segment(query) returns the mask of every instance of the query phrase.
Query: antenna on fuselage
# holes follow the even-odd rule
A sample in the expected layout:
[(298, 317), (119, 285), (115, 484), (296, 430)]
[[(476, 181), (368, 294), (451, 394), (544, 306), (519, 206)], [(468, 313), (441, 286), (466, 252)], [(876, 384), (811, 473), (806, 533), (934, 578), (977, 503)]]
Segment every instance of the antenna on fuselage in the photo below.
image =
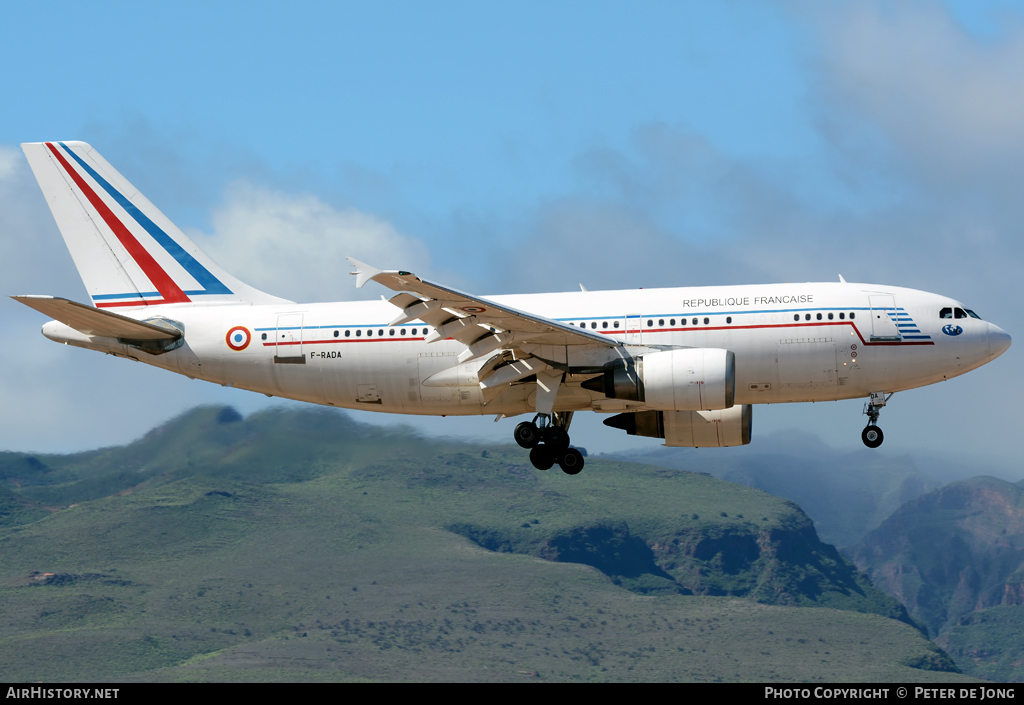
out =
[(840, 274), (838, 274), (840, 283), (847, 283), (843, 276)]

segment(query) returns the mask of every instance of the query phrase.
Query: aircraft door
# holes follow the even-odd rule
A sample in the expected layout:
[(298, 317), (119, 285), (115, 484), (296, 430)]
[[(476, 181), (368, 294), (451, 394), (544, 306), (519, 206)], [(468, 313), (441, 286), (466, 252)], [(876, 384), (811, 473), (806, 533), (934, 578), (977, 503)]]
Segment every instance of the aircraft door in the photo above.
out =
[(890, 295), (870, 295), (869, 300), (872, 324), (871, 335), (871, 340), (900, 340), (901, 336), (897, 324), (898, 316), (894, 297)]
[(626, 333), (625, 340), (625, 344), (630, 345), (640, 345), (642, 341), (642, 326), (640, 314), (628, 314), (626, 317), (626, 323), (625, 327)]
[(302, 332), (303, 314), (284, 314), (278, 316), (277, 322), (275, 359), (281, 361), (293, 361), (304, 360), (302, 345)]

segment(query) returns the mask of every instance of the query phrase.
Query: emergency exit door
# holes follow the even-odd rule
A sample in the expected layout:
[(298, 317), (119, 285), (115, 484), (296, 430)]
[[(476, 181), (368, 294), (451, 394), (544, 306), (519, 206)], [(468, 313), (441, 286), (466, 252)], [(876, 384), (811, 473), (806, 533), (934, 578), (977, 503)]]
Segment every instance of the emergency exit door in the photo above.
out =
[(302, 332), (303, 314), (284, 314), (278, 316), (276, 333), (275, 362), (282, 363), (294, 363), (301, 364), (305, 362), (302, 343), (303, 336)]

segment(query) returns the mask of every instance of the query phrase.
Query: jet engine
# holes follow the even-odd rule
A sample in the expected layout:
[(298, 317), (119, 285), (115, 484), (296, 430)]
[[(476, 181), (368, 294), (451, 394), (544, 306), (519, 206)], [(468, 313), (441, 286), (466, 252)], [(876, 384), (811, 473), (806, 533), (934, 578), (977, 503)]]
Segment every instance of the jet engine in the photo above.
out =
[(609, 366), (601, 376), (585, 381), (582, 387), (602, 393), (609, 398), (644, 402), (646, 406), (666, 410), (703, 410), (728, 409), (734, 405), (735, 377), (735, 357), (733, 352), (716, 348), (690, 348), (643, 354), (635, 363), (619, 360)]
[(752, 405), (739, 405), (728, 409), (707, 411), (649, 411), (619, 414), (604, 421), (604, 425), (625, 430), (627, 434), (665, 439), (664, 446), (681, 447), (723, 447), (749, 444), (751, 439)]

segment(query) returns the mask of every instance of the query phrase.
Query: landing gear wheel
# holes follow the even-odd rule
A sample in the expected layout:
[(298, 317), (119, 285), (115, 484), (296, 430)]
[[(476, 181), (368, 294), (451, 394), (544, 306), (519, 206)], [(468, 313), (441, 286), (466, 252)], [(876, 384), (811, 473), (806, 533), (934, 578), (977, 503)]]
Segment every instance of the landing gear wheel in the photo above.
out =
[(581, 472), (584, 466), (584, 458), (581, 452), (575, 448), (569, 448), (559, 460), (559, 464), (563, 472), (569, 475), (575, 475)]
[(540, 430), (534, 422), (526, 421), (517, 425), (514, 431), (514, 439), (522, 448), (534, 448), (541, 440), (541, 434)]
[(534, 446), (530, 453), (530, 459), (535, 468), (542, 470), (549, 470), (555, 463), (556, 457), (553, 449), (545, 444), (541, 444)]
[(543, 430), (544, 442), (549, 445), (555, 450), (562, 451), (568, 448), (570, 443), (570, 438), (567, 432), (561, 428), (552, 426)]
[(866, 426), (862, 432), (862, 439), (865, 445), (870, 448), (876, 448), (880, 446), (884, 439), (884, 435), (881, 429), (877, 426)]

